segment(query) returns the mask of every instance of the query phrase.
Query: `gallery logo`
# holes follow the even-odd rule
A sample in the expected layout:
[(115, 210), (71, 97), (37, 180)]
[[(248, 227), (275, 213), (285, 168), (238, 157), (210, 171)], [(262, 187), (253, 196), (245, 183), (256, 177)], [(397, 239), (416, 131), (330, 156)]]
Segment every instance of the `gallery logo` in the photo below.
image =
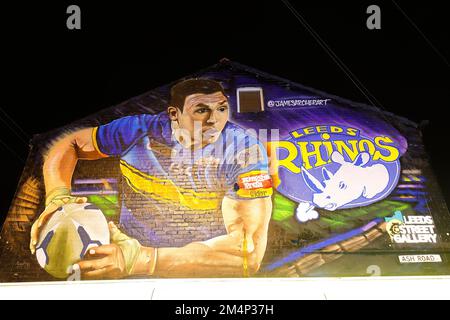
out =
[(392, 217), (384, 218), (387, 223), (386, 229), (393, 243), (400, 244), (435, 243), (437, 243), (437, 236), (433, 218), (430, 216), (413, 215), (415, 216), (403, 216), (402, 212), (396, 211)]

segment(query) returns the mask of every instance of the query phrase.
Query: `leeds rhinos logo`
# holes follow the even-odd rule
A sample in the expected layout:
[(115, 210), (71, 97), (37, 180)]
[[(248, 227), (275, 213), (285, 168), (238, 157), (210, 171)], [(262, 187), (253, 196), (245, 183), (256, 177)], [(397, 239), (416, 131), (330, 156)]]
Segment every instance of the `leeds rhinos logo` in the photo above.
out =
[(300, 222), (317, 219), (319, 215), (315, 207), (331, 211), (341, 209), (365, 206), (381, 200), (390, 194), (397, 184), (400, 173), (399, 150), (394, 141), (388, 136), (378, 136), (372, 139), (361, 136), (359, 130), (355, 128), (333, 125), (331, 126), (313, 126), (292, 131), (289, 138), (285, 141), (271, 142), (271, 150), (276, 147), (277, 159), (272, 172), (277, 172), (274, 182), (278, 191), (289, 198), (299, 203), (296, 216)]

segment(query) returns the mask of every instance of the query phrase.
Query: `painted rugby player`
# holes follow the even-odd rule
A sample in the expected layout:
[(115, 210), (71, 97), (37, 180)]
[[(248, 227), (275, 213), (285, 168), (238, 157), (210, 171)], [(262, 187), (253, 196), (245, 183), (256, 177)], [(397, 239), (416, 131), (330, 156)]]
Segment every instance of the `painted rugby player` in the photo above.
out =
[(119, 227), (110, 222), (111, 244), (92, 249), (76, 267), (81, 271), (82, 279), (102, 279), (141, 276), (172, 277), (215, 277), (251, 275), (257, 271), (266, 249), (268, 226), (272, 208), (271, 197), (272, 191), (265, 149), (256, 138), (245, 133), (243, 129), (229, 122), (229, 107), (228, 100), (221, 85), (215, 81), (204, 79), (189, 79), (172, 86), (170, 102), (166, 111), (156, 115), (147, 114), (125, 117), (99, 127), (82, 129), (68, 134), (55, 142), (46, 155), (43, 169), (46, 192), (46, 208), (32, 227), (30, 249), (34, 254), (40, 231), (51, 216), (62, 205), (72, 202), (85, 203), (85, 198), (73, 197), (70, 192), (72, 176), (78, 159), (93, 160), (108, 157), (120, 157), (120, 167), (123, 178), (122, 201)]

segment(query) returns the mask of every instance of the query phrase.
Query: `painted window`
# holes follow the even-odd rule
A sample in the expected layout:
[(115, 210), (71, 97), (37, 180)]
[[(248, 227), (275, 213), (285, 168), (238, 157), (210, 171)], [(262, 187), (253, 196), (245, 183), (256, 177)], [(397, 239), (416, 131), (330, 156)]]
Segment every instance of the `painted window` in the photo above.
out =
[(264, 111), (264, 103), (263, 92), (262, 88), (254, 87), (247, 87), (243, 88), (237, 88), (237, 97), (238, 113), (260, 112)]

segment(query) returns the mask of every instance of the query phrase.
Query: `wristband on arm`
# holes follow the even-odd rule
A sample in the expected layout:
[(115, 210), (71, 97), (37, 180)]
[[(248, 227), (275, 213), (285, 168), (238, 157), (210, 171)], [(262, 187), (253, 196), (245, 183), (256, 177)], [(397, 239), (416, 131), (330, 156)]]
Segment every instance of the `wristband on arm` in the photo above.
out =
[(157, 249), (150, 247), (143, 247), (137, 240), (130, 237), (123, 233), (112, 223), (110, 223), (111, 237), (111, 241), (120, 247), (125, 261), (126, 270), (128, 275), (145, 275), (150, 276), (154, 274), (157, 258)]
[(71, 196), (71, 192), (70, 188), (66, 187), (57, 187), (50, 191), (46, 197), (45, 205), (47, 206), (52, 202), (58, 202), (65, 198), (76, 198)]
[(45, 205), (47, 209), (51, 204), (53, 207), (53, 209), (64, 206), (64, 205), (74, 203), (84, 203), (88, 200), (87, 199), (86, 197), (79, 197), (73, 196), (72, 197), (70, 188), (63, 186), (65, 187), (59, 187), (55, 188), (50, 192), (48, 194), (46, 198)]

